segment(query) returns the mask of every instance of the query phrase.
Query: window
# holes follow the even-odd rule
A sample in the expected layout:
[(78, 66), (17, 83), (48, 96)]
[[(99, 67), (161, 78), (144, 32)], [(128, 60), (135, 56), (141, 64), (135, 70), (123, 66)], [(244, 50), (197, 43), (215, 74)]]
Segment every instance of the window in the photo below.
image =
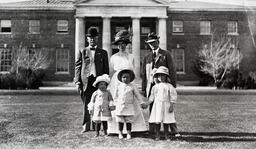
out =
[(173, 30), (172, 28), (173, 32), (174, 33), (183, 33), (183, 21), (173, 21)]
[(57, 32), (60, 33), (67, 33), (68, 31), (68, 21), (66, 20), (58, 20), (57, 23)]
[(3, 33), (11, 33), (11, 20), (0, 20), (1, 21), (0, 24), (1, 31), (0, 32)]
[(116, 26), (115, 30), (116, 32), (116, 33), (120, 31), (120, 30), (124, 30), (126, 28), (122, 26)]
[(37, 33), (40, 33), (40, 20), (29, 20), (29, 33), (35, 33), (33, 34)]
[(238, 25), (237, 21), (229, 21), (227, 25), (228, 29), (228, 34), (238, 34)]
[(69, 73), (69, 50), (67, 49), (57, 49), (56, 54), (56, 73)]
[(10, 49), (4, 48), (0, 48), (0, 72), (9, 72), (11, 68), (12, 60), (11, 61), (12, 57), (12, 54)]
[(200, 34), (204, 35), (208, 35), (211, 34), (211, 22), (209, 21), (201, 21), (200, 24)]
[(175, 49), (174, 52), (174, 59), (176, 68), (176, 72), (179, 73), (185, 73), (185, 60), (184, 49)]
[(141, 29), (141, 33), (145, 35), (148, 35), (150, 32), (150, 27), (142, 27)]

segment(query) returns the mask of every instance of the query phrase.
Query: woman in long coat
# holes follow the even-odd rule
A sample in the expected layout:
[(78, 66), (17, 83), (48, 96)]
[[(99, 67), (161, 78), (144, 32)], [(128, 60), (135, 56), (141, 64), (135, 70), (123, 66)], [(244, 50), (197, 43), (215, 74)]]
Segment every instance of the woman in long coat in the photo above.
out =
[[(114, 43), (113, 44), (118, 46), (119, 52), (111, 56), (110, 63), (110, 71), (111, 81), (109, 85), (109, 88), (112, 95), (116, 95), (116, 88), (120, 82), (117, 77), (117, 75), (120, 71), (121, 70), (126, 69), (124, 68), (133, 70), (134, 68), (134, 62), (132, 54), (128, 53), (126, 48), (127, 44), (130, 44), (130, 33), (126, 30), (121, 30), (116, 34)], [(136, 102), (135, 111), (134, 121), (132, 131), (146, 131), (148, 130), (148, 126), (147, 122), (149, 115), (148, 111), (146, 110), (141, 109), (140, 104), (141, 103)], [(118, 133), (118, 126), (115, 120), (115, 111), (112, 112), (113, 119), (109, 124), (108, 132), (111, 133)], [(124, 130), (126, 130), (125, 127)]]

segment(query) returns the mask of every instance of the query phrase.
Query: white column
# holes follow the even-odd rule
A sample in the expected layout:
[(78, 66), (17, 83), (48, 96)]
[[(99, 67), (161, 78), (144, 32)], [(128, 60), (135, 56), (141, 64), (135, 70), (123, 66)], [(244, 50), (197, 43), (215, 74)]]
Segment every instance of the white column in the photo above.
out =
[(77, 17), (76, 20), (75, 36), (75, 58), (76, 60), (77, 53), (80, 49), (84, 48), (85, 44), (85, 25), (84, 18), (80, 17)]
[(111, 40), (111, 28), (110, 24), (111, 18), (110, 16), (104, 16), (103, 19), (103, 35), (102, 40), (103, 44), (101, 45), (103, 45), (103, 49), (107, 51), (108, 53), (108, 54), (109, 60), (111, 55), (112, 55)]
[(166, 19), (169, 17), (162, 17), (158, 18), (158, 34), (160, 37), (160, 48), (165, 49), (163, 50), (167, 50), (167, 36), (166, 23)]
[(136, 77), (139, 78), (140, 78), (140, 17), (133, 17), (132, 20), (132, 31), (133, 35), (132, 40), (132, 52), (134, 59), (135, 65), (135, 69), (134, 69)]

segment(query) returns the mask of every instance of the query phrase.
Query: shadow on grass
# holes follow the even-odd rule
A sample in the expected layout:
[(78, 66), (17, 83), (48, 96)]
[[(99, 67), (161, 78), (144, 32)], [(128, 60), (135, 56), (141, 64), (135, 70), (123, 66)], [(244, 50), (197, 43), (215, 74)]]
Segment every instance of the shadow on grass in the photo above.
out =
[(182, 136), (183, 137), (178, 138), (178, 140), (182, 140), (190, 142), (234, 142), (238, 141), (245, 142), (256, 141), (256, 133), (252, 133), (236, 132), (181, 132)]
[[(172, 140), (192, 142), (238, 142), (251, 142), (256, 141), (256, 133), (252, 133), (236, 132), (181, 132), (181, 134), (182, 136), (177, 138), (171, 137)], [(154, 134), (150, 134), (147, 132), (134, 132), (133, 135), (134, 138), (150, 138), (155, 139)], [(162, 133), (162, 138), (163, 136), (163, 131)]]

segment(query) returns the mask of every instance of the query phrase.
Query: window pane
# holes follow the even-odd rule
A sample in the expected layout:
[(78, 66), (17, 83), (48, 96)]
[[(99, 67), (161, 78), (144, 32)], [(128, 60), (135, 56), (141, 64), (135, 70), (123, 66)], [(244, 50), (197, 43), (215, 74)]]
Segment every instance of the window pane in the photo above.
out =
[(150, 27), (142, 27), (141, 29), (141, 33), (144, 34), (149, 34), (150, 32)]
[(116, 30), (115, 28), (116, 32), (116, 33), (120, 31), (120, 30), (124, 30), (126, 28), (122, 26), (116, 26)]
[(11, 27), (11, 20), (1, 20), (1, 27)]
[(40, 31), (40, 20), (30, 20), (29, 23), (29, 32), (32, 33), (39, 33)]
[(173, 32), (183, 32), (183, 21), (173, 21)]
[(57, 31), (60, 32), (67, 32), (68, 30), (68, 21), (66, 20), (58, 20), (57, 25)]
[(186, 72), (185, 71), (185, 67), (184, 69), (185, 66), (184, 49), (175, 49), (174, 52), (174, 59), (176, 67), (176, 71), (182, 73)]
[(10, 71), (12, 62), (11, 60), (12, 56), (11, 50), (10, 49), (0, 48), (0, 72), (6, 72)]
[(69, 50), (67, 49), (57, 49), (56, 54), (56, 72), (69, 72)]
[(4, 32), (7, 33), (5, 32), (10, 33), (11, 31), (11, 20), (1, 20), (0, 26), (1, 28), (0, 32)]
[(201, 21), (200, 24), (200, 33), (203, 34), (210, 34), (211, 32), (211, 22), (209, 21)]
[(228, 24), (228, 33), (234, 33), (232, 34), (237, 33), (237, 21), (229, 21)]

